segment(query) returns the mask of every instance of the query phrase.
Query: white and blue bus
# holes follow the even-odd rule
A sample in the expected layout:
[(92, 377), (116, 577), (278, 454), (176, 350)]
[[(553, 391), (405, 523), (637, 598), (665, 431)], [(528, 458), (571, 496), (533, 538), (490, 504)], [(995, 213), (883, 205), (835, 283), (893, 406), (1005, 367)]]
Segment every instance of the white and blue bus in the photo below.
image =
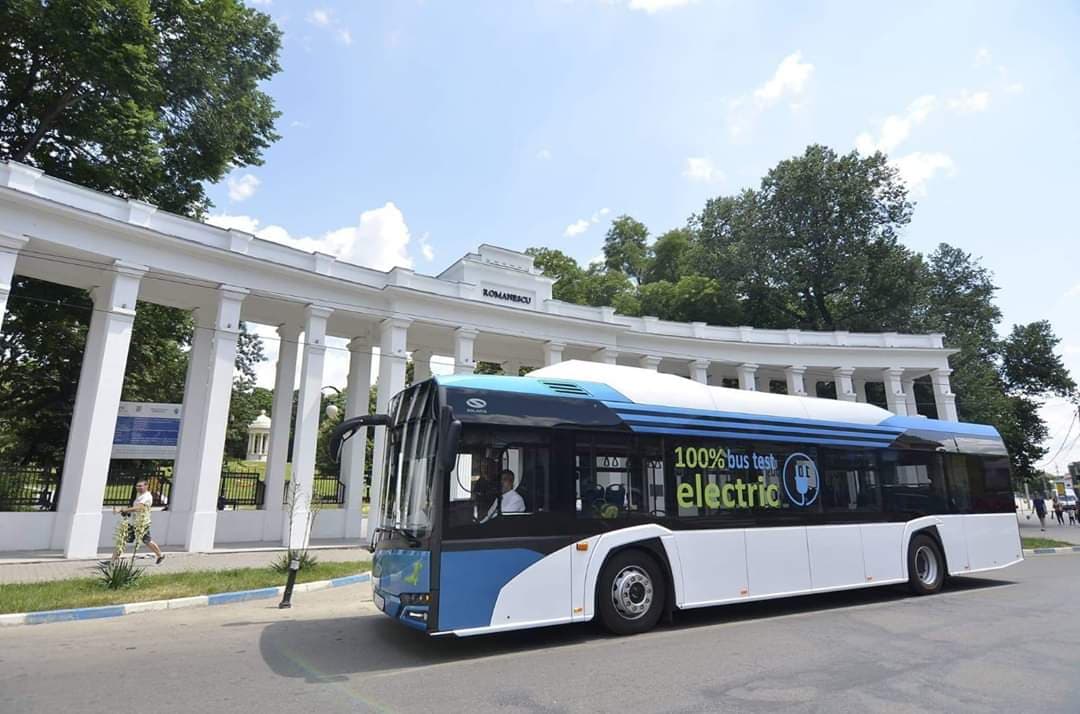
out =
[(433, 635), (469, 635), (599, 619), (611, 632), (641, 633), (677, 610), (904, 582), (920, 595), (938, 592), (946, 577), (1002, 568), (1023, 559), (1006, 450), (992, 427), (895, 415), (873, 405), (727, 389), (636, 368), (570, 361), (520, 376), (445, 375), (414, 384), (393, 398), (389, 413), (346, 421), (335, 434), (334, 450), (363, 424), (387, 428), (385, 468), (374, 533), (373, 594), (376, 605), (392, 618)]

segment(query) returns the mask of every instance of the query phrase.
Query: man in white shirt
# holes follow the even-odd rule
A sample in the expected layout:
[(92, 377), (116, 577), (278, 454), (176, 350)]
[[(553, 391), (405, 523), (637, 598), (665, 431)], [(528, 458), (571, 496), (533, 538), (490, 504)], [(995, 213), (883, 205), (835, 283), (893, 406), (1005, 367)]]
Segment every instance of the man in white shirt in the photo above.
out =
[[(150, 521), (153, 503), (153, 497), (148, 488), (146, 480), (141, 480), (136, 483), (136, 495), (130, 508), (119, 509), (119, 513), (126, 517), (131, 519), (128, 525), (128, 533), (127, 542), (133, 543), (135, 539), (135, 521), (142, 518), (145, 522), (145, 530), (142, 537), (142, 542), (149, 547), (156, 557), (156, 564), (160, 564), (165, 557), (160, 548), (152, 539), (150, 533)], [(120, 554), (113, 554), (115, 559)]]
[(494, 500), (486, 516), (481, 522), (486, 522), (501, 513), (520, 513), (525, 512), (525, 503), (521, 495), (514, 490), (515, 475), (512, 470), (506, 469), (500, 473), (501, 478), (502, 492), (498, 499)]

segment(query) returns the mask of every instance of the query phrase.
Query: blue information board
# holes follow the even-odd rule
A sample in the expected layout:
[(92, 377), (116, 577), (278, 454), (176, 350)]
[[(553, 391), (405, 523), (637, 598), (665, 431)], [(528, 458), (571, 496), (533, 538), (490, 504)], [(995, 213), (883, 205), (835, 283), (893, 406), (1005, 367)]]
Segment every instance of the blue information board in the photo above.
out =
[(120, 402), (113, 441), (112, 457), (122, 459), (148, 458), (153, 459), (174, 459), (180, 431), (181, 404)]

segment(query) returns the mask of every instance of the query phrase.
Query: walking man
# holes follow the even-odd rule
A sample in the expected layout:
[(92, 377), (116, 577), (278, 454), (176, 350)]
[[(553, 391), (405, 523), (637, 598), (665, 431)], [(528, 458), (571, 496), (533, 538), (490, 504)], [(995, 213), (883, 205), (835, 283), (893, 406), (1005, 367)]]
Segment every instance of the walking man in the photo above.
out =
[(1046, 506), (1045, 501), (1041, 494), (1037, 494), (1033, 500), (1033, 505), (1042, 530), (1045, 531), (1046, 513)]
[(1058, 522), (1058, 524), (1064, 526), (1063, 506), (1059, 498), (1058, 499), (1056, 495), (1053, 500), (1053, 508), (1055, 517)]
[[(160, 548), (151, 538), (150, 530), (153, 496), (149, 491), (146, 480), (141, 480), (136, 483), (136, 496), (133, 501), (131, 507), (119, 509), (119, 513), (127, 520), (127, 543), (134, 543), (137, 531), (136, 524), (139, 523), (142, 534), (142, 542), (149, 547), (156, 557), (155, 564), (160, 564), (165, 557)], [(114, 560), (118, 559), (123, 552), (122, 551), (114, 552)]]

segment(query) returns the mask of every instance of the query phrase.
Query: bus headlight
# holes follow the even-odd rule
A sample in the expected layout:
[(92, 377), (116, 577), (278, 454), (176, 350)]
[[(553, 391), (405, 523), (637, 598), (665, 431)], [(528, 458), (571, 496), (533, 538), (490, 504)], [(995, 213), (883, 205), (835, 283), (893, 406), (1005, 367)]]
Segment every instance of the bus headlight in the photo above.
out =
[(402, 593), (400, 596), (400, 601), (402, 605), (428, 605), (431, 601), (431, 597), (430, 593)]

